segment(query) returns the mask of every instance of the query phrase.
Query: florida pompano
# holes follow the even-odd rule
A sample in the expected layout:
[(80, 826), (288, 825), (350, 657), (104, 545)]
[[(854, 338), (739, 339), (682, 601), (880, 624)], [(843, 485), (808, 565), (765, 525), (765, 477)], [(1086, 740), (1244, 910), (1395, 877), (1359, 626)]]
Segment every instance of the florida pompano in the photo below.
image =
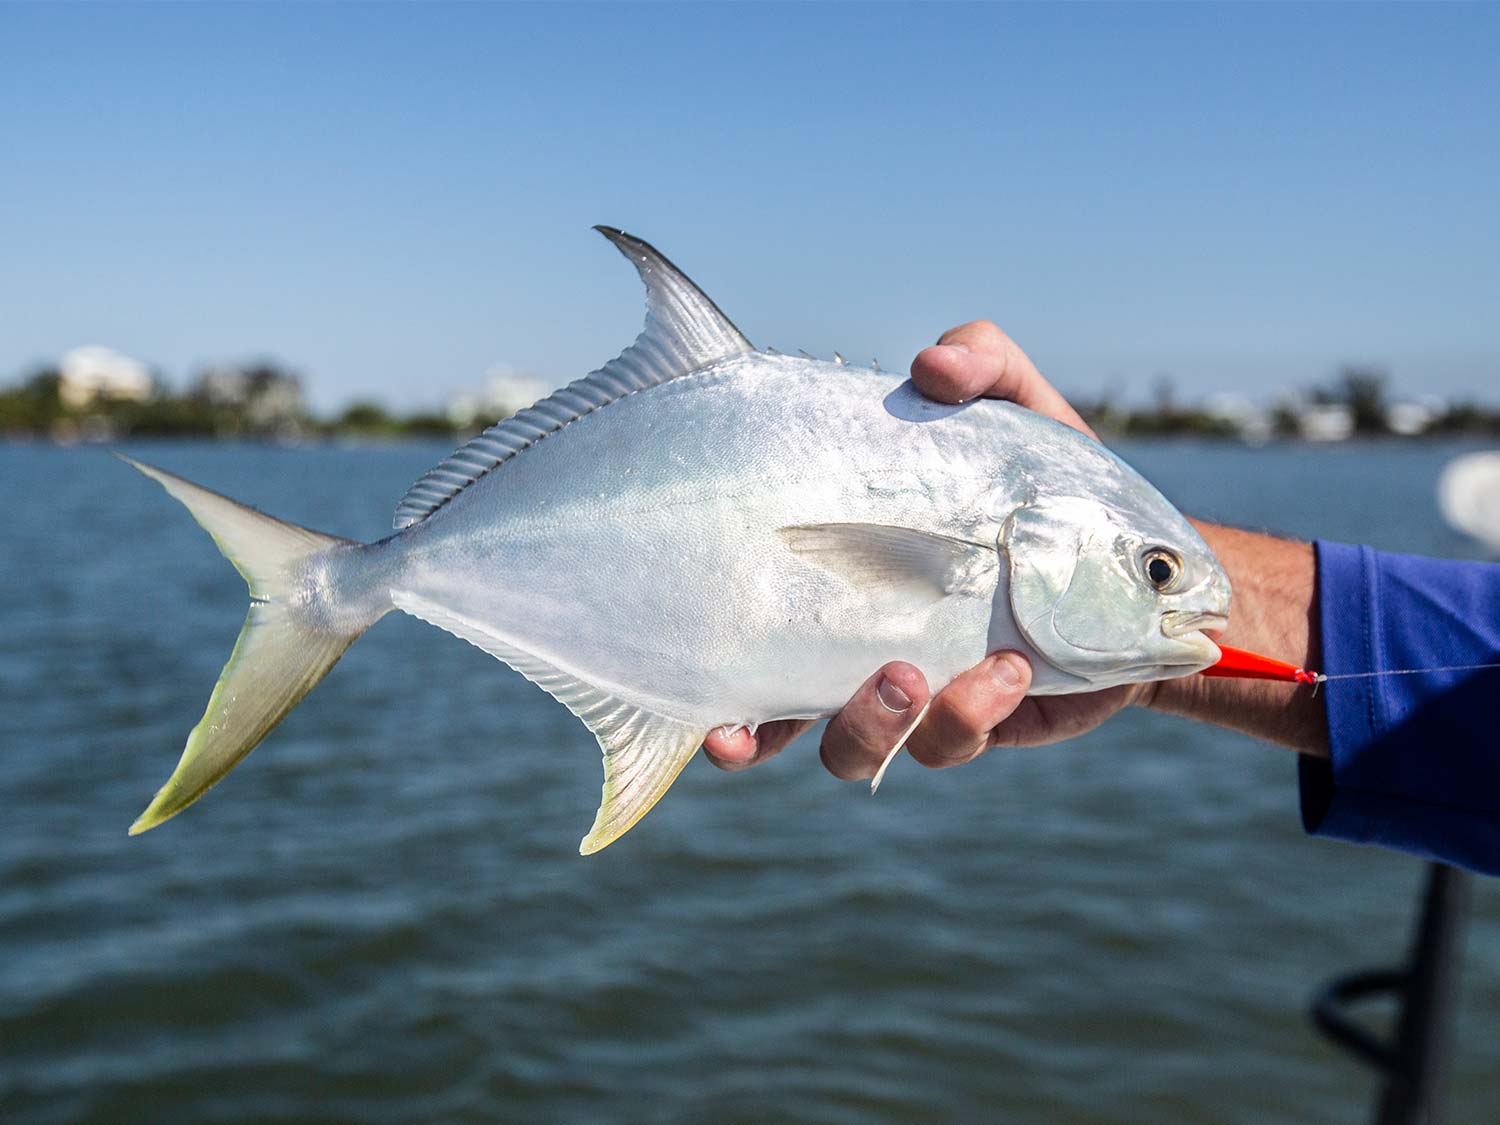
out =
[(1099, 444), (1056, 422), (999, 400), (952, 406), (925, 401), (905, 379), (842, 364), (758, 351), (688, 278), (647, 243), (611, 228), (597, 227), (637, 268), (648, 292), (644, 332), (614, 361), (477, 436), (415, 483), (396, 508), (394, 535), (364, 545), (281, 522), (161, 470), (130, 461), (185, 505), (248, 582), (251, 604), (237, 644), (172, 776), (130, 830), (141, 833), (183, 810), (243, 759), (377, 619), (400, 608), (486, 650), (554, 696), (587, 725), (604, 749), (604, 797), (581, 852), (599, 851), (634, 825), (663, 794), (714, 726), (831, 715), (875, 667), (894, 658), (914, 663), (936, 688), (998, 648), (1020, 649), (1034, 664), (1033, 694), (1063, 694), (1190, 674), (1214, 663), (1219, 650), (1201, 630), (1224, 625), (1230, 585), (1204, 541), (1149, 483)]

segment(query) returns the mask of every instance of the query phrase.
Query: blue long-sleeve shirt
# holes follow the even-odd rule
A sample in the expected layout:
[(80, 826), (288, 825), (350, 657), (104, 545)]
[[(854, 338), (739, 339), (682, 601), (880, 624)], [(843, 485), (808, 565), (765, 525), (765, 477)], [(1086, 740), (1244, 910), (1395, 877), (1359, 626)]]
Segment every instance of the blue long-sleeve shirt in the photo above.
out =
[[(1321, 687), (1329, 725), (1331, 759), (1301, 757), (1299, 764), (1302, 820), (1309, 833), (1398, 849), (1491, 874), (1500, 874), (1500, 669), (1373, 677), (1329, 682)], [(1316, 544), (1323, 672), (1328, 674), (1500, 663), (1500, 565), (1440, 560), (1379, 552), (1366, 548), (1320, 541)]]

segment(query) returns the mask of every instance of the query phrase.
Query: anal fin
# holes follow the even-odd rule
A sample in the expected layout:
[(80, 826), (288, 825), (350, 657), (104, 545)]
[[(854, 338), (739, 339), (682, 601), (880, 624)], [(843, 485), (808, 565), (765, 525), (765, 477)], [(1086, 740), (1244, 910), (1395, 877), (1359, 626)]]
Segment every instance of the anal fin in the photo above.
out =
[(392, 600), (398, 608), (449, 632), (501, 660), (569, 708), (594, 734), (602, 749), (605, 777), (600, 805), (593, 825), (579, 846), (581, 855), (599, 852), (634, 826), (664, 795), (702, 743), (706, 732), (685, 722), (618, 699), (607, 687), (590, 683), (577, 674), (522, 649), (482, 625), (455, 614), (420, 596), (396, 591)]
[(590, 831), (580, 843), (580, 854), (587, 855), (600, 851), (633, 827), (664, 795), (703, 742), (705, 732), (673, 720), (619, 703), (611, 724), (590, 727), (602, 747), (605, 776), (600, 805)]

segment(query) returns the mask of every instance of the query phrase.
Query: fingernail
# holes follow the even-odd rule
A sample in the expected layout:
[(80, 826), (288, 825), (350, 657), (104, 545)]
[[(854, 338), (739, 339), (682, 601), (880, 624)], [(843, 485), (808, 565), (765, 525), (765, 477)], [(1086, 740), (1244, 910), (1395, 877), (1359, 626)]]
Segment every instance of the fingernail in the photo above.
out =
[(877, 697), (882, 705), (889, 711), (895, 714), (902, 714), (911, 706), (912, 701), (904, 692), (887, 678), (883, 676), (877, 687)]
[(969, 353), (970, 349), (967, 344), (960, 342), (950, 342), (941, 345), (941, 346), (965, 353)]
[(1007, 652), (998, 655), (994, 662), (992, 674), (997, 682), (1006, 689), (1013, 689), (1019, 686), (1027, 670), (1027, 666), (1023, 658), (1019, 654)]

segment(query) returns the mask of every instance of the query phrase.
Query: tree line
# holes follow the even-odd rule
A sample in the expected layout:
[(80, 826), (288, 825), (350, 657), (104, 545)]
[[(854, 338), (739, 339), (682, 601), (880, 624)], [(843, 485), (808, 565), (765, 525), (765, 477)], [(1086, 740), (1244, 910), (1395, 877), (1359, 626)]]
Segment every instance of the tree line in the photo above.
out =
[[(55, 367), (39, 368), (8, 389), (0, 389), (0, 437), (48, 437), (63, 440), (101, 440), (136, 437), (180, 437), (290, 440), (340, 436), (377, 438), (454, 437), (463, 427), (436, 410), (397, 415), (372, 399), (354, 402), (332, 417), (317, 417), (304, 404), (300, 377), (272, 363), (203, 371), (179, 394), (157, 380), (145, 397), (114, 397), (102, 392), (82, 402), (64, 392), (64, 374)], [(1395, 425), (1384, 372), (1349, 366), (1332, 382), (1275, 405), (1258, 416), (1259, 437), (1293, 439), (1306, 436), (1309, 412), (1331, 407), (1343, 412), (1350, 436), (1500, 436), (1500, 410), (1471, 399), (1432, 408), (1414, 427)], [(1085, 419), (1100, 432), (1142, 437), (1190, 436), (1216, 438), (1247, 437), (1246, 421), (1197, 404), (1179, 404), (1170, 379), (1159, 380), (1151, 407), (1126, 408), (1107, 396), (1076, 400)]]

